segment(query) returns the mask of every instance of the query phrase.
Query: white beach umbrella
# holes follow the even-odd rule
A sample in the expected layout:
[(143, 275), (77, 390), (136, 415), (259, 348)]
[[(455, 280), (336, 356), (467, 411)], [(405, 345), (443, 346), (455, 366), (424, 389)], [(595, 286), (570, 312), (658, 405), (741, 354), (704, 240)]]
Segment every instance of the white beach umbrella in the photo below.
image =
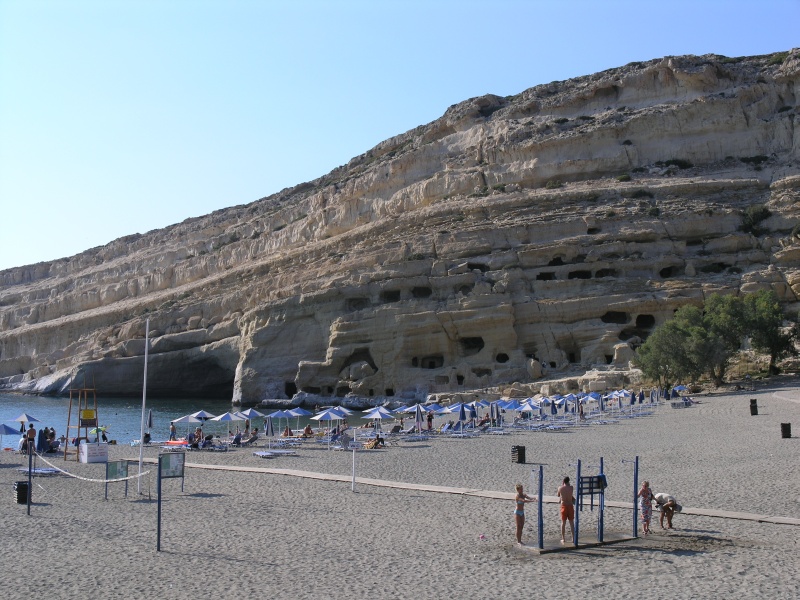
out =
[(215, 417), (215, 415), (204, 410), (201, 410), (191, 414), (190, 416), (200, 419), (203, 421), (211, 419)]
[(244, 411), (241, 411), (240, 415), (241, 414), (245, 416), (249, 419), (252, 419), (256, 417), (264, 417), (264, 414), (258, 411), (253, 408), (250, 408)]

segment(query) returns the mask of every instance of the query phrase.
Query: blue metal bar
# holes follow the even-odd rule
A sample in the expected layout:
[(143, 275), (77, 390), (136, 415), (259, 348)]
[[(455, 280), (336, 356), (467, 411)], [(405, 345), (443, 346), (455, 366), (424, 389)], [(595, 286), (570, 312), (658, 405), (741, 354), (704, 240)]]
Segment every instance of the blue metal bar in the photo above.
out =
[[(579, 538), (579, 519), (580, 511), (577, 505), (574, 512), (575, 513), (574, 520), (574, 537), (573, 542), (576, 547), (578, 546)], [(577, 475), (575, 488), (578, 490), (579, 497), (578, 498), (578, 504), (580, 505), (582, 502), (582, 495), (580, 491), (581, 466), (581, 462), (579, 459), (577, 462)]]
[(161, 497), (162, 477), (161, 479), (162, 471), (161, 466), (162, 462), (161, 457), (159, 457), (158, 464), (157, 491), (157, 551), (161, 552), (161, 525), (162, 503)]
[[(599, 512), (598, 516), (597, 535), (598, 542), (603, 542), (604, 532), (604, 489), (601, 490), (598, 504)], [(600, 459), (600, 476), (604, 478), (604, 460), (602, 456)]]
[(638, 538), (638, 504), (637, 500), (638, 490), (638, 479), (639, 461), (639, 457), (635, 456), (634, 467), (633, 490), (633, 521), (632, 525), (633, 529), (633, 537)]
[(543, 507), (543, 466), (539, 465), (537, 502), (538, 508), (537, 523), (538, 543), (538, 547), (540, 550), (544, 549), (544, 530)]

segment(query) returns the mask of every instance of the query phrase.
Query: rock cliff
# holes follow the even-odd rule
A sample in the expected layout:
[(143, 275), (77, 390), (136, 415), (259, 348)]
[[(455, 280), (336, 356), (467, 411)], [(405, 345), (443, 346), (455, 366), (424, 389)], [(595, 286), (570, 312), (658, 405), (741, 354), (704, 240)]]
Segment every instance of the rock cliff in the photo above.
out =
[(154, 396), (212, 396), (253, 403), (266, 398), (404, 397), (535, 380), (542, 376), (628, 363), (633, 348), (684, 303), (699, 303), (711, 292), (744, 293), (768, 287), (794, 310), (800, 293), (800, 50), (758, 57), (684, 56), (647, 61), (572, 80), (537, 86), (512, 97), (482, 96), (451, 106), (440, 119), (389, 139), (324, 176), (266, 198), (141, 235), (132, 235), (71, 257), (0, 272), (0, 390), (63, 395), (79, 368), (107, 395), (141, 394), (146, 317), (151, 325), (148, 393)]

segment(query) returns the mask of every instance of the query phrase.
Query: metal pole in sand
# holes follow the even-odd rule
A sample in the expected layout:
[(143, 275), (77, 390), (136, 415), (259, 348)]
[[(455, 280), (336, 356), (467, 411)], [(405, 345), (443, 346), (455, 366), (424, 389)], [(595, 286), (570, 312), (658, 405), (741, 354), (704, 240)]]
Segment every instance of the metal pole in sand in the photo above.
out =
[(141, 476), (143, 469), (143, 452), (144, 440), (145, 418), (146, 396), (147, 369), (148, 357), (149, 335), (149, 316), (146, 321), (145, 349), (144, 360), (144, 367), (143, 390), (142, 404), (141, 425), (139, 443), (139, 455), (137, 485), (137, 493), (141, 495)]
[(351, 491), (355, 492), (356, 478), (356, 446), (354, 443), (353, 448), (352, 471), (352, 476)]

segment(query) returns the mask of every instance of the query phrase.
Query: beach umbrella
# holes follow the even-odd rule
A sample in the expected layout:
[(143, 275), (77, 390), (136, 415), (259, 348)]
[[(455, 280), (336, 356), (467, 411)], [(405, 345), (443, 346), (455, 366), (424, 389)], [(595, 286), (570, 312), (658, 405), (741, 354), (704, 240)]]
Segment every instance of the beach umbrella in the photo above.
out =
[(288, 426), (288, 420), (294, 416), (290, 411), (286, 410), (277, 410), (267, 415), (267, 416), (272, 418), (273, 420), (277, 419), (279, 428), (280, 430), (280, 419), (287, 419), (287, 428)]
[(264, 423), (264, 435), (269, 441), (267, 446), (271, 447), (271, 441), (275, 436), (273, 422), (272, 418), (270, 416), (266, 416)]
[(180, 424), (187, 423), (187, 437), (191, 427), (191, 424), (201, 423), (204, 421), (198, 418), (191, 415), (187, 415), (171, 421), (171, 423), (176, 424)]
[(261, 413), (253, 408), (250, 408), (246, 410), (241, 412), (240, 414), (244, 415), (247, 419), (252, 419), (258, 417), (263, 417), (264, 415), (265, 414)]
[[(314, 420), (321, 421), (331, 421), (338, 420), (342, 419), (342, 415), (332, 409), (327, 409), (309, 418)], [(330, 436), (328, 436), (328, 448), (330, 449)]]
[(152, 409), (148, 409), (147, 424), (147, 428), (148, 430), (153, 428), (153, 418)]
[(313, 413), (304, 409), (300, 407), (296, 407), (287, 411), (289, 413), (297, 417), (297, 424), (296, 429), (299, 429), (299, 420), (301, 416), (309, 416), (313, 414)]
[(369, 419), (375, 422), (375, 427), (376, 431), (381, 428), (380, 425), (380, 421), (384, 419), (393, 418), (394, 416), (391, 412), (386, 409), (382, 407), (378, 407), (368, 411), (362, 418), (365, 419)]
[(214, 417), (210, 419), (211, 421), (222, 422), (227, 422), (242, 421), (246, 420), (246, 418), (238, 414), (231, 412), (226, 412), (221, 415)]
[(205, 421), (210, 419), (215, 418), (215, 415), (203, 410), (201, 410), (189, 415), (191, 416), (201, 420), (201, 421)]
[(640, 390), (638, 397), (638, 403), (641, 404), (642, 404), (645, 398), (645, 394), (644, 394), (643, 390)]
[(3, 423), (0, 427), (0, 448), (2, 448), (2, 437), (5, 435), (12, 435), (19, 436), (20, 432), (14, 427), (11, 427)]
[(490, 403), (490, 417), (491, 423), (498, 427), (502, 426), (501, 425), (501, 410), (497, 402)]
[(420, 433), (422, 429), (422, 424), (425, 417), (425, 411), (422, 404), (417, 404), (414, 408), (414, 415), (416, 427), (417, 429), (417, 433)]
[[(467, 420), (467, 411), (465, 405), (462, 403), (459, 407), (458, 412), (459, 410), (459, 415), (458, 419), (461, 423), (462, 422)], [(463, 429), (463, 425), (462, 423), (462, 427)]]
[(26, 413), (22, 413), (21, 415), (13, 420), (21, 423), (20, 432), (21, 434), (25, 431), (24, 427), (24, 423), (30, 423), (39, 422), (39, 420), (32, 416)]
[(435, 413), (436, 412), (442, 409), (443, 407), (437, 403), (432, 403), (434, 404), (427, 405), (425, 408), (426, 411), (431, 411)]

